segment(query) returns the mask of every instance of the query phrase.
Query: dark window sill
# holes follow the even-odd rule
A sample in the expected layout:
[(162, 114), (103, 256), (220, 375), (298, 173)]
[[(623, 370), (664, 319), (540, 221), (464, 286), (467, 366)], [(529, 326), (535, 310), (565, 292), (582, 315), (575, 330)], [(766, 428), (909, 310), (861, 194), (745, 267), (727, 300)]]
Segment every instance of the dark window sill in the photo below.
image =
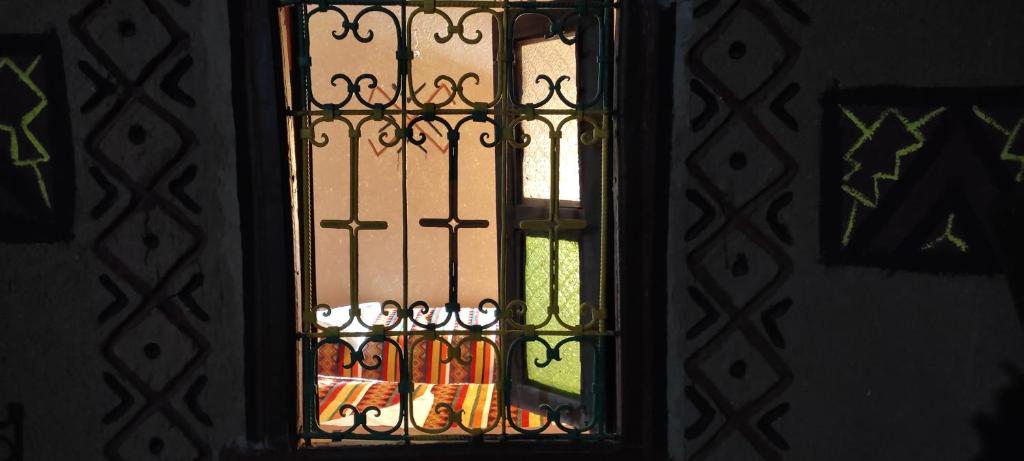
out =
[(415, 460), (443, 459), (447, 461), (488, 461), (521, 460), (538, 461), (549, 460), (556, 461), (596, 461), (628, 459), (634, 451), (619, 441), (607, 441), (547, 442), (526, 440), (522, 441), (488, 442), (421, 442), (410, 444), (331, 446), (300, 447), (292, 450), (250, 449), (239, 447), (225, 449), (219, 458), (226, 461), (301, 460), (306, 461), (331, 460), (360, 461)]

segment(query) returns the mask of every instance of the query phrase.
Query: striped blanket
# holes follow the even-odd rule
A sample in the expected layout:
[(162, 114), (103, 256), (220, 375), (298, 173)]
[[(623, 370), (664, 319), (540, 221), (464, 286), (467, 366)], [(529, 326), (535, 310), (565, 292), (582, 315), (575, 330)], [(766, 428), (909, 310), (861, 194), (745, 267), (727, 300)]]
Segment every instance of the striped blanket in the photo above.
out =
[[(447, 345), (438, 339), (433, 341), (416, 339), (411, 340), (412, 350), (410, 354), (412, 381), (419, 383), (440, 384), (465, 383), (495, 383), (497, 376), (495, 366), (497, 353), (495, 346), (484, 341), (465, 341), (457, 351), (461, 356), (462, 362), (450, 357)], [(370, 370), (358, 363), (348, 369), (343, 366), (352, 362), (352, 353), (349, 347), (336, 344), (324, 344), (318, 350), (318, 371), (321, 376), (356, 378), (385, 381), (398, 381), (400, 367), (399, 352), (395, 346), (380, 342), (367, 342), (365, 337), (343, 338), (356, 349), (363, 346), (364, 363), (374, 364), (379, 356), (382, 364)], [(382, 309), (378, 303), (360, 304), (361, 318), (369, 325), (393, 325), (397, 321), (395, 309)], [(468, 325), (486, 325), (494, 321), (494, 311), (485, 313), (475, 308), (467, 308), (460, 311), (459, 318)], [(318, 312), (318, 323), (328, 326), (336, 326), (349, 318), (347, 306), (335, 309), (335, 314), (325, 311)], [(416, 320), (421, 324), (444, 323), (448, 314), (444, 308), (431, 308), (427, 312), (415, 311)], [(443, 333), (464, 329), (455, 321), (454, 316), (436, 329), (446, 341), (455, 342), (460, 338)], [(366, 328), (352, 321), (343, 331), (369, 333)], [(412, 325), (412, 331), (424, 328)], [(487, 330), (496, 330), (496, 324)]]
[[(379, 415), (372, 411), (367, 414), (367, 425), (379, 430), (396, 426), (400, 417), (400, 397), (396, 382), (330, 377), (321, 376), (319, 382), (319, 422), (325, 430), (343, 430), (354, 425), (354, 415), (350, 408), (343, 408), (344, 405), (352, 405), (361, 413), (372, 406), (381, 410)], [(411, 413), (414, 422), (421, 427), (434, 430), (448, 428), (449, 415), (443, 410), (437, 411), (439, 404), (450, 404), (456, 413), (462, 411), (462, 423), (469, 428), (486, 429), (498, 419), (498, 400), (497, 389), (494, 384), (465, 383), (461, 384), (444, 384), (416, 383), (413, 391)], [(540, 415), (512, 406), (512, 415), (519, 427), (540, 427), (544, 420)]]

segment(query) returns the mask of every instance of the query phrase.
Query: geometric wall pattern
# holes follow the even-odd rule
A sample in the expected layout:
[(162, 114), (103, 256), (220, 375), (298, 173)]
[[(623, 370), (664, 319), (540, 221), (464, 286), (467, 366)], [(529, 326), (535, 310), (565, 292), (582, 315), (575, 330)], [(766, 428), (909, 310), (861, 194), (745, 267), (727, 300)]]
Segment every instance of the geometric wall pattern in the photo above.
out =
[(801, 48), (780, 21), (801, 27), (811, 21), (798, 6), (787, 0), (698, 1), (693, 16), (703, 31), (685, 52), (691, 104), (688, 137), (694, 147), (685, 155), (688, 173), (687, 212), (692, 224), (685, 231), (687, 269), (691, 280), (687, 290), (689, 303), (698, 314), (686, 324), (685, 395), (687, 404), (684, 436), (688, 460), (784, 459), (790, 444), (778, 426), (791, 409), (784, 395), (795, 378), (782, 355), (786, 345), (783, 325), (785, 313), (794, 306), (783, 290), (794, 268), (788, 250), (794, 239), (783, 217), (785, 208), (795, 199), (787, 188), (796, 176), (798, 165), (778, 135), (780, 129), (790, 135), (800, 133), (801, 123), (787, 111), (787, 103), (800, 92), (800, 83), (786, 79), (800, 55)]
[(197, 174), (197, 139), (190, 125), (202, 121), (201, 114), (183, 120), (175, 111), (195, 111), (196, 101), (181, 83), (193, 64), (190, 36), (176, 21), (174, 16), (190, 8), (190, 0), (94, 0), (70, 19), (71, 31), (89, 53), (77, 62), (77, 70), (91, 82), (95, 92), (79, 107), (72, 109), (80, 120), (89, 120), (83, 148), (95, 165), (87, 170), (102, 195), (97, 202), (87, 205), (88, 215), (100, 228), (91, 249), (106, 269), (95, 281), (109, 296), (109, 304), (97, 307), (96, 322), (106, 333), (101, 352), (109, 367), (101, 379), (119, 401), (97, 422), (114, 428), (113, 437), (104, 444), (107, 459), (148, 459), (166, 454), (185, 455), (191, 459), (209, 459), (213, 456), (203, 433), (214, 423), (199, 401), (208, 380), (202, 371), (211, 349), (210, 342), (197, 326), (211, 319), (193, 295), (203, 284), (204, 274), (193, 264), (208, 239), (197, 218), (204, 208), (188, 191)]

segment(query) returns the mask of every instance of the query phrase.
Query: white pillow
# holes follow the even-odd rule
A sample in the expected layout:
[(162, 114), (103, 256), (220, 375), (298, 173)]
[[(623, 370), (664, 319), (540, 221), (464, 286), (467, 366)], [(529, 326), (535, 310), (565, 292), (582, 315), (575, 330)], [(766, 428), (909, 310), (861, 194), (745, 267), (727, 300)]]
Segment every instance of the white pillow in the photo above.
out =
[[(352, 317), (350, 313), (350, 306), (346, 305), (333, 308), (329, 310), (326, 308), (319, 308), (316, 315), (317, 323), (325, 327), (340, 327), (346, 323)], [(360, 314), (359, 317), (365, 325), (373, 326), (381, 312), (382, 306), (380, 302), (359, 303)], [(370, 329), (365, 327), (357, 320), (353, 318), (352, 322), (341, 331), (348, 333), (364, 333), (369, 337)], [(360, 336), (340, 338), (347, 342), (357, 350), (367, 338)]]

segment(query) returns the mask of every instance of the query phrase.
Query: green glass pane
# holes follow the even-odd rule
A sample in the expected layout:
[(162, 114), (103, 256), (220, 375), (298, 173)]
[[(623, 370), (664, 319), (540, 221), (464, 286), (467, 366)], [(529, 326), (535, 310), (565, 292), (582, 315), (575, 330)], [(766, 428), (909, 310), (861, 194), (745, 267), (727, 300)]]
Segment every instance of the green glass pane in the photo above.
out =
[[(546, 354), (545, 346), (536, 342), (527, 343), (527, 377), (532, 381), (572, 394), (580, 394), (581, 364), (579, 342), (573, 342), (563, 345), (560, 349), (561, 361), (553, 361), (543, 368), (534, 366), (534, 360), (544, 361)], [(547, 319), (547, 307), (549, 303), (549, 239), (545, 237), (526, 236), (525, 286), (525, 300), (527, 304), (526, 319), (529, 324), (537, 324)], [(559, 269), (559, 304), (560, 316), (565, 323), (576, 326), (579, 322), (580, 310), (580, 259), (578, 242), (569, 240), (560, 240), (558, 247)], [(544, 329), (549, 330), (560, 329), (561, 325), (553, 319)], [(564, 337), (560, 336), (544, 337), (553, 346)]]

